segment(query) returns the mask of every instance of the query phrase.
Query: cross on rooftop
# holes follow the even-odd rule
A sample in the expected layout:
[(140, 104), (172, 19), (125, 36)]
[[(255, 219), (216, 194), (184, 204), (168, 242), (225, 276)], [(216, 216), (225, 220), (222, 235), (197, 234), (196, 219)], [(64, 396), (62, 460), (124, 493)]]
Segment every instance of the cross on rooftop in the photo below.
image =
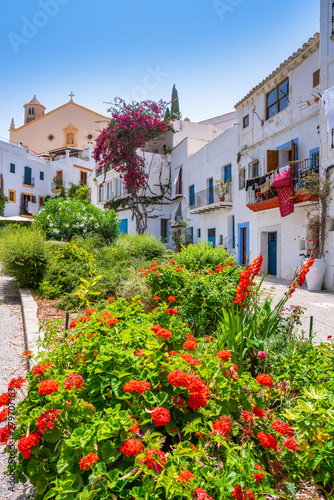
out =
[(69, 100), (73, 102), (73, 97), (76, 95), (72, 93), (74, 92), (70, 91), (72, 92), (68, 95), (72, 98)]

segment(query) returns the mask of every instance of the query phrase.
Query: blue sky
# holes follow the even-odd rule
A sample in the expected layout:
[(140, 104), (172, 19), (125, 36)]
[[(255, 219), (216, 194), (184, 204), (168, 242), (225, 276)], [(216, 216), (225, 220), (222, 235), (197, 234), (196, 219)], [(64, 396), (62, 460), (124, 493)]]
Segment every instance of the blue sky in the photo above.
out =
[(17, 0), (2, 3), (2, 20), (0, 28), (2, 77), (0, 81), (1, 98), (0, 137), (7, 138), (10, 121), (13, 116), (17, 127), (23, 124), (23, 107), (35, 94), (48, 111), (67, 102), (71, 91), (75, 93), (74, 102), (106, 115), (107, 102), (119, 95), (127, 100), (158, 99), (169, 100), (174, 82), (178, 90), (182, 115), (195, 122), (231, 111), (236, 103), (255, 85), (268, 75), (283, 61), (319, 30), (319, 0), (313, 0), (180, 0), (94, 0)]

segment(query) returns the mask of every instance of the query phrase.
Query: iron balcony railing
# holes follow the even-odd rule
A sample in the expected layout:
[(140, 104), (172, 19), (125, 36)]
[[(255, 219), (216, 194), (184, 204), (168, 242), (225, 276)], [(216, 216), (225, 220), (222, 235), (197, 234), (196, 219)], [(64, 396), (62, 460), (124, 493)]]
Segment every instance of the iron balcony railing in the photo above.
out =
[[(319, 165), (317, 161), (310, 159), (304, 159), (302, 160), (292, 161), (288, 163), (288, 164), (292, 170), (292, 176), (293, 190), (295, 194), (302, 190), (304, 183), (303, 181), (308, 172), (312, 170), (316, 172), (319, 170)], [(268, 191), (265, 192), (258, 196), (259, 189), (255, 191), (251, 188), (248, 188), (247, 195), (247, 204), (251, 204), (278, 197), (276, 187), (270, 187)], [(259, 188), (261, 187), (256, 185), (256, 188)]]
[(190, 210), (204, 206), (209, 205), (223, 201), (232, 202), (232, 197), (230, 192), (223, 197), (220, 197), (216, 192), (216, 188), (218, 185), (213, 186), (198, 192), (191, 196), (190, 197), (189, 202), (188, 200), (189, 206), (188, 204)]
[(35, 178), (33, 178), (30, 176), (23, 176), (23, 183), (24, 185), (35, 186)]

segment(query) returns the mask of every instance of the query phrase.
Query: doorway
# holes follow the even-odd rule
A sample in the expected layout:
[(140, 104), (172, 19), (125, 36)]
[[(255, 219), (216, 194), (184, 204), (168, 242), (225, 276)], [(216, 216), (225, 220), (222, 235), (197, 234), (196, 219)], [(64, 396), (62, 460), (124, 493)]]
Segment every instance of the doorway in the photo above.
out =
[(242, 223), (238, 224), (238, 264), (239, 266), (243, 265), (247, 265), (249, 250), (249, 222), (245, 223)]
[(268, 274), (276, 276), (277, 274), (277, 232), (269, 232), (268, 235)]

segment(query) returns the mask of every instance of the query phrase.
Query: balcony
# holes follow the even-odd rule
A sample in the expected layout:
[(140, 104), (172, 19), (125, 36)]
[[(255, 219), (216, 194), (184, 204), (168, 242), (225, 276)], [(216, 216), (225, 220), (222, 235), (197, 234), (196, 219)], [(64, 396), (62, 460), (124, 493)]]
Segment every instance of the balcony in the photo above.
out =
[[(319, 169), (318, 165), (312, 167), (312, 161), (309, 159), (289, 162), (289, 165), (292, 170), (292, 174), (294, 198), (294, 204), (310, 201), (314, 201), (315, 197), (310, 195), (303, 190), (302, 181), (307, 171), (311, 169)], [(262, 197), (258, 197), (255, 192), (252, 190), (247, 191), (247, 207), (254, 212), (262, 211), (277, 208), (279, 207), (277, 189), (274, 187), (270, 187), (269, 191), (262, 193)]]
[(57, 180), (56, 178), (54, 182), (53, 180), (51, 183), (51, 192), (55, 193), (62, 190), (63, 189), (65, 189), (65, 181), (64, 183), (62, 179)]
[(30, 176), (23, 176), (23, 185), (31, 187), (34, 187), (35, 185), (35, 178), (33, 178)]
[(202, 214), (220, 210), (223, 209), (230, 209), (233, 205), (231, 193), (225, 195), (224, 199), (219, 197), (215, 190), (216, 186), (211, 187), (196, 193), (190, 198), (189, 203), (189, 210), (191, 214)]

